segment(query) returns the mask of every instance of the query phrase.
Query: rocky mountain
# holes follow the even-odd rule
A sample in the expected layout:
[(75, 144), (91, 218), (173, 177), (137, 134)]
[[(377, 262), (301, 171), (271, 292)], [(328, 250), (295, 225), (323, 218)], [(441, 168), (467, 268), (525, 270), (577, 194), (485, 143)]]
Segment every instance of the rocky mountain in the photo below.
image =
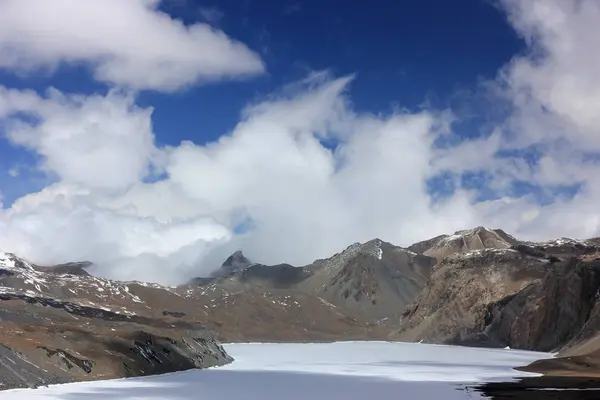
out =
[[(233, 293), (275, 292), (282, 291), (289, 294), (300, 294), (306, 298), (311, 297), (338, 308), (345, 314), (364, 321), (372, 321), (391, 317), (397, 314), (416, 297), (427, 281), (435, 262), (434, 258), (416, 253), (376, 239), (363, 244), (357, 243), (327, 259), (318, 260), (308, 266), (296, 267), (286, 264), (271, 266), (252, 264), (223, 276), (218, 279), (204, 280), (195, 279), (191, 284), (208, 285)], [(241, 253), (236, 253), (233, 257), (242, 258)]]
[(513, 245), (519, 243), (516, 239), (498, 228), (494, 230), (483, 227), (478, 227), (473, 229), (458, 231), (451, 235), (443, 235), (421, 242), (411, 245), (409, 250), (435, 258), (439, 262), (448, 256), (456, 254), (486, 249), (504, 249), (509, 248)]
[(399, 332), (391, 336), (400, 340), (495, 347), (506, 347), (546, 351), (558, 351), (561, 358), (542, 361), (526, 368), (527, 370), (568, 374), (574, 371), (600, 373), (600, 248), (596, 239), (581, 241), (564, 238), (544, 243), (516, 242), (508, 249), (482, 249), (448, 256), (435, 267), (427, 284), (414, 303), (405, 310)]
[(555, 351), (563, 358), (541, 361), (525, 368), (557, 374), (593, 374), (600, 370), (600, 239), (580, 241), (565, 238), (541, 243), (520, 241), (500, 230), (480, 227), (437, 237), (403, 248), (378, 239), (352, 245), (339, 253), (305, 266), (255, 264), (240, 252), (232, 254), (215, 273), (174, 288), (139, 282), (117, 282), (92, 276), (89, 262), (44, 267), (32, 265), (12, 254), (0, 253), (0, 388), (30, 386), (71, 381), (143, 375), (224, 364), (231, 361), (218, 341), (310, 341), (386, 339)]
[(328, 259), (319, 260), (305, 268), (308, 277), (296, 285), (298, 289), (321, 297), (341, 308), (369, 318), (380, 319), (394, 317), (417, 296), (428, 280), (435, 262), (433, 258), (376, 239), (363, 244), (357, 243)]
[(220, 365), (232, 361), (217, 341), (324, 341), (346, 339), (382, 339), (388, 331), (366, 318), (358, 318), (313, 293), (297, 290), (292, 286), (311, 273), (306, 269), (284, 265), (268, 266), (248, 263), (240, 252), (224, 262), (224, 267), (232, 267), (231, 272), (178, 287), (171, 287), (139, 282), (118, 282), (96, 277), (87, 272), (90, 263), (73, 263), (47, 267), (32, 265), (10, 253), (0, 253), (0, 388), (31, 387), (53, 383), (135, 376)]
[(193, 368), (202, 368), (229, 363), (231, 359), (202, 324), (192, 320), (179, 320), (172, 315), (166, 314), (158, 318), (145, 310), (147, 306), (135, 293), (136, 284), (117, 283), (83, 274), (72, 265), (53, 268), (36, 268), (12, 254), (0, 253), (0, 388), (29, 387), (82, 380), (137, 376), (175, 371)]
[(219, 270), (213, 272), (212, 276), (214, 277), (230, 275), (230, 274), (243, 270), (252, 265), (252, 262), (243, 255), (242, 251), (238, 250), (226, 259)]

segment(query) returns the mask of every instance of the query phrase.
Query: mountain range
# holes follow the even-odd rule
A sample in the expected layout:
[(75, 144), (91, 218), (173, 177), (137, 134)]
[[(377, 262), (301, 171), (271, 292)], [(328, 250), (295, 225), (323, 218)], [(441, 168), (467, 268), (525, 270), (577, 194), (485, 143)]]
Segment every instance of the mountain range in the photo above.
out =
[(537, 243), (519, 240), (501, 230), (481, 227), (440, 236), (402, 248), (378, 239), (353, 244), (337, 254), (305, 266), (258, 264), (236, 251), (210, 277), (199, 277), (175, 288), (140, 282), (117, 282), (93, 276), (86, 270), (92, 264), (75, 262), (48, 267), (34, 265), (10, 253), (0, 253), (0, 388), (31, 387), (52, 383), (134, 376), (221, 365), (232, 361), (218, 342), (269, 341), (393, 340), (525, 349), (559, 352), (557, 358), (537, 362), (522, 369), (550, 374), (594, 376), (600, 372), (600, 239), (578, 240), (566, 238)]

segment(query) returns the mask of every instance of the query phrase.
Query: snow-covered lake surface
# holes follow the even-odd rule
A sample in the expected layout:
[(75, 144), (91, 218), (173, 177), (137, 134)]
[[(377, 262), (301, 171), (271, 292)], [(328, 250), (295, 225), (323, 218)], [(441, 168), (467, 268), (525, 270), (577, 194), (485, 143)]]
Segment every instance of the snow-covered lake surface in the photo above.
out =
[(235, 344), (225, 345), (226, 350), (236, 359), (234, 363), (224, 367), (206, 370), (198, 370), (150, 377), (60, 385), (32, 390), (14, 390), (0, 393), (2, 400), (100, 400), (109, 399), (220, 400), (241, 399), (248, 400), (367, 399), (371, 398), (416, 399), (475, 399), (482, 398), (479, 394), (464, 390), (465, 385), (478, 382), (507, 381), (517, 377), (531, 375), (516, 371), (513, 367), (526, 365), (537, 359), (552, 357), (552, 354), (500, 349), (490, 349), (399, 343), (371, 342), (341, 342), (324, 344)]

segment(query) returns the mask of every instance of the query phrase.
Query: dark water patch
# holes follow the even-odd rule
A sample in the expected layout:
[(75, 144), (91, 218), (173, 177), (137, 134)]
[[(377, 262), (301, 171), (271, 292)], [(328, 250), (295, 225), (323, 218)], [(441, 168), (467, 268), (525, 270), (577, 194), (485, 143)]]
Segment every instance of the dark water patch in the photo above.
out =
[(535, 400), (600, 400), (600, 379), (592, 378), (562, 377), (541, 377), (524, 378), (511, 382), (495, 382), (487, 383), (469, 388), (469, 389), (480, 393), (491, 399), (512, 399)]

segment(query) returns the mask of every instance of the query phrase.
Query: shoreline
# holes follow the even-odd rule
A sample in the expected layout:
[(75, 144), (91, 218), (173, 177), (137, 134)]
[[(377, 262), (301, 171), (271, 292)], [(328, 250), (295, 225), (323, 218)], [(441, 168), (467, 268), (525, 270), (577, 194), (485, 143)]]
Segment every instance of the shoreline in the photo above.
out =
[(512, 382), (491, 382), (478, 385), (471, 385), (465, 389), (477, 392), (491, 399), (542, 400), (596, 400), (600, 398), (600, 378), (576, 377), (543, 376), (541, 377), (533, 377), (519, 378)]

